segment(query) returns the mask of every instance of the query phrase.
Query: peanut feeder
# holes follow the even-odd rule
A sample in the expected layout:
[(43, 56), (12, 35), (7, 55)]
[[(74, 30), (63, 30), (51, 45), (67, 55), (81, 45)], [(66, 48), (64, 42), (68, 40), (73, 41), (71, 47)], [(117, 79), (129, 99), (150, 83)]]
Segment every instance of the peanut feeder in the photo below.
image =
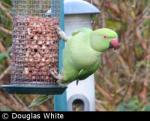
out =
[[(11, 81), (10, 85), (3, 85), (3, 88), (7, 91), (11, 93), (22, 93), (29, 94), (27, 93), (38, 94), (59, 94), (63, 92), (66, 88), (58, 85), (56, 79), (54, 79), (49, 70), (55, 71), (53, 72), (58, 72), (58, 68), (59, 62), (58, 63), (59, 47), (59, 36), (56, 29), (62, 21), (61, 15), (63, 12), (63, 5), (61, 0), (12, 0), (13, 7), (12, 11), (13, 19), (13, 37), (12, 35), (13, 42), (12, 46), (11, 71)], [(51, 7), (51, 16), (47, 16), (48, 11)]]

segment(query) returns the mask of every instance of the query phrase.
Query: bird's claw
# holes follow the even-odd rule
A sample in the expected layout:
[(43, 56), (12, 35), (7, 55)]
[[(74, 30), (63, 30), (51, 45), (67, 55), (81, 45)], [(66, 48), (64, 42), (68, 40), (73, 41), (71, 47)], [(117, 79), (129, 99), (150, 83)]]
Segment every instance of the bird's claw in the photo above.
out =
[(53, 77), (54, 78), (58, 81), (56, 83), (61, 86), (67, 86), (63, 84), (62, 85), (63, 77), (60, 73), (59, 75), (55, 70), (51, 71), (53, 70), (50, 70), (50, 73)]
[(57, 32), (61, 38), (62, 39), (65, 41), (69, 40), (68, 39), (68, 38), (64, 31), (62, 30), (61, 29), (58, 25), (57, 28), (56, 26)]
[(57, 83), (58, 85), (64, 87), (62, 86), (67, 86), (67, 85), (62, 83), (63, 80), (57, 80)]
[(53, 77), (54, 78), (58, 80), (63, 80), (63, 78), (61, 74), (59, 74), (54, 70), (50, 70), (50, 73)]

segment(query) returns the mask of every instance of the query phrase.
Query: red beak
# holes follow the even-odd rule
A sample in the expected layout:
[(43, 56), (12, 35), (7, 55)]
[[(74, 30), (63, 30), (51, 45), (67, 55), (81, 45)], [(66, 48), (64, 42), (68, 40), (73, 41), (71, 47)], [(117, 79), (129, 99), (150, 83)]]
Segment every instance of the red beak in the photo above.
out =
[(111, 47), (115, 49), (118, 49), (120, 47), (120, 43), (118, 39), (113, 39), (111, 42)]

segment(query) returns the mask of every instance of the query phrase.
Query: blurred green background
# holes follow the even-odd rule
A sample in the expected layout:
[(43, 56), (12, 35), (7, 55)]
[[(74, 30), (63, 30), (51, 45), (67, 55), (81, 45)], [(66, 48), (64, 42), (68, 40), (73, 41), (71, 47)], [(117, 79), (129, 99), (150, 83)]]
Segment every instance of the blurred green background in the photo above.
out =
[[(118, 32), (121, 43), (121, 48), (116, 51), (109, 51), (103, 54), (102, 59), (102, 67), (97, 71), (95, 75), (96, 85), (96, 110), (99, 111), (150, 111), (150, 0), (86, 0), (101, 9), (101, 14), (93, 17), (93, 29), (99, 28), (106, 27), (114, 29)], [(11, 10), (12, 6), (10, 0), (0, 0), (0, 84), (4, 84), (9, 83), (10, 79), (9, 63), (9, 52), (12, 42), (12, 23)], [(51, 97), (48, 97), (51, 100), (47, 101), (47, 97), (44, 96), (41, 97), (35, 100), (38, 96), (34, 95), (10, 95), (0, 90), (0, 111), (46, 111), (50, 109), (53, 110), (53, 101)], [(47, 103), (51, 105), (47, 106)]]

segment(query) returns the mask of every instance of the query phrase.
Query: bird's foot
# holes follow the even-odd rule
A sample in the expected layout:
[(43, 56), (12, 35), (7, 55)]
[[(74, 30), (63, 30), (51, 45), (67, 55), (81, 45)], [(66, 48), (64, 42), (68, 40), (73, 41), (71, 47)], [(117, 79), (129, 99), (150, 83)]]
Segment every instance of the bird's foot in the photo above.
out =
[(57, 31), (57, 32), (61, 38), (62, 39), (65, 41), (69, 40), (68, 39), (68, 38), (64, 31), (58, 26), (56, 27)]
[(63, 80), (63, 76), (61, 74), (57, 74), (59, 73), (55, 70), (50, 70), (50, 73), (53, 77), (54, 78), (58, 80)]
[(63, 80), (57, 80), (57, 84), (63, 87), (66, 86), (68, 85), (63, 83), (62, 84)]
[(53, 77), (54, 78), (58, 81), (56, 83), (61, 86), (67, 86), (64, 84), (62, 84), (63, 80), (64, 79), (62, 75), (57, 73), (58, 72), (54, 70), (50, 70), (50, 73)]

